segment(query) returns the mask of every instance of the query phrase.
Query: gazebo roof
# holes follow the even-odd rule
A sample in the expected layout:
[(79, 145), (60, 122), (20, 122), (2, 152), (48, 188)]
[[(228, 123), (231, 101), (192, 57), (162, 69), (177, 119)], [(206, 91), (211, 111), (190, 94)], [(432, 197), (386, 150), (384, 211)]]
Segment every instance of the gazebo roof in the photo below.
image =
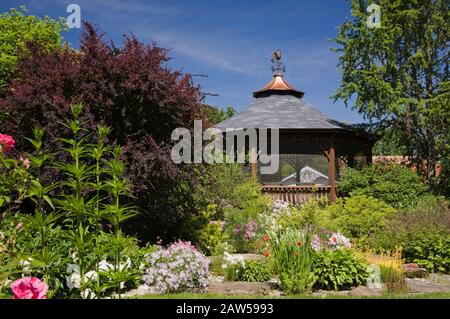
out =
[(228, 129), (249, 128), (298, 129), (352, 130), (348, 125), (332, 119), (316, 109), (310, 104), (303, 99), (303, 92), (296, 90), (286, 82), (281, 74), (275, 74), (274, 79), (267, 84), (264, 88), (254, 93), (255, 98), (248, 107), (239, 113), (219, 124), (215, 126), (222, 130)]

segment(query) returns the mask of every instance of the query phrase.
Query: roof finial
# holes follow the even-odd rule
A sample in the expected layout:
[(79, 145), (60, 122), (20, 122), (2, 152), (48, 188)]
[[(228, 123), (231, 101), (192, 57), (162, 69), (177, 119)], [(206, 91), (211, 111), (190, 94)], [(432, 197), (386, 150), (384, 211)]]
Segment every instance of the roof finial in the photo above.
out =
[(275, 75), (282, 75), (285, 71), (285, 67), (280, 60), (281, 60), (281, 50), (277, 49), (274, 52), (273, 50), (271, 62), (272, 62), (272, 71), (274, 74)]

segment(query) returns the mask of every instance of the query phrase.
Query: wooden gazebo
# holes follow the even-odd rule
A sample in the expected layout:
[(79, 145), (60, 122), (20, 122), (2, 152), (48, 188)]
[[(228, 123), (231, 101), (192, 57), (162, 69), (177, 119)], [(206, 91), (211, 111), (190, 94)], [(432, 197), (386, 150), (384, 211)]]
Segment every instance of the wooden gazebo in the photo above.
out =
[(330, 201), (336, 201), (336, 182), (339, 178), (340, 168), (344, 165), (352, 166), (371, 163), (373, 143), (377, 140), (367, 133), (352, 126), (334, 120), (317, 110), (303, 99), (304, 93), (293, 88), (283, 77), (284, 68), (279, 61), (281, 56), (279, 52), (275, 52), (272, 61), (275, 65), (272, 69), (274, 73), (272, 80), (261, 89), (253, 93), (254, 99), (248, 107), (241, 112), (219, 124), (216, 127), (223, 131), (230, 129), (279, 129), (279, 145), (280, 167), (278, 172), (269, 176), (260, 174), (260, 163), (251, 164), (252, 175), (262, 183), (263, 192), (270, 194), (275, 199), (280, 199), (292, 202), (296, 204), (304, 202), (313, 197), (328, 196)]

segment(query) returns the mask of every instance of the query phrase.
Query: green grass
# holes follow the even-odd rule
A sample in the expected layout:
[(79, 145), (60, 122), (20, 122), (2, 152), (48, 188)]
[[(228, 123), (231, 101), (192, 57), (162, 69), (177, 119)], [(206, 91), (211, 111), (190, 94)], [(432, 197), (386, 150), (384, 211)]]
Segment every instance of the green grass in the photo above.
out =
[(328, 295), (323, 297), (304, 294), (302, 295), (291, 295), (278, 297), (260, 296), (236, 295), (205, 294), (184, 293), (156, 295), (145, 295), (132, 298), (135, 299), (450, 299), (450, 292), (445, 293), (414, 294), (400, 295), (385, 295), (373, 297), (351, 296), (336, 295), (332, 296)]

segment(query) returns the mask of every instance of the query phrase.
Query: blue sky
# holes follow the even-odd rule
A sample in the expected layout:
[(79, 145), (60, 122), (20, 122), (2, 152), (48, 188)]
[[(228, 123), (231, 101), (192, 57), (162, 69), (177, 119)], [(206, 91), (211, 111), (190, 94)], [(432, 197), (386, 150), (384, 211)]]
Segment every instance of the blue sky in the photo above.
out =
[[(117, 46), (122, 42), (122, 35), (133, 33), (141, 40), (147, 43), (153, 40), (160, 46), (171, 49), (170, 55), (173, 59), (168, 63), (171, 68), (194, 74), (207, 74), (208, 78), (194, 77), (195, 82), (201, 85), (205, 92), (218, 93), (220, 97), (207, 97), (206, 103), (224, 107), (231, 105), (239, 111), (246, 107), (252, 99), (252, 92), (264, 86), (272, 77), (270, 60), (273, 49), (281, 49), (286, 67), (285, 77), (292, 86), (305, 92), (305, 99), (323, 112), (336, 119), (351, 123), (363, 122), (362, 117), (339, 101), (335, 103), (329, 98), (339, 85), (340, 75), (337, 69), (337, 55), (329, 50), (334, 44), (328, 40), (336, 36), (337, 28), (350, 14), (349, 3), (344, 0), (248, 1), (206, 0), (190, 1), (128, 0), (67, 0), (13, 1), (6, 0), (0, 3), (1, 12), (24, 4), (31, 14), (41, 16), (48, 15), (54, 18), (67, 17), (66, 8), (69, 3), (77, 3), (81, 8), (81, 18), (95, 23), (106, 34), (104, 38), (113, 40)], [(63, 36), (77, 49), (79, 43), (80, 29), (72, 29)]]

